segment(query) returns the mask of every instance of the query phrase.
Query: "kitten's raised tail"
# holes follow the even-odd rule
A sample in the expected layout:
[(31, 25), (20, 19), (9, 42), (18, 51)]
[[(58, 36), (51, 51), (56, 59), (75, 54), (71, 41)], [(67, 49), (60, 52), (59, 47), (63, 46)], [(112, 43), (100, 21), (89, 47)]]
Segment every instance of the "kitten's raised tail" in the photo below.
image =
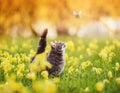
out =
[(48, 30), (49, 29), (45, 29), (42, 35), (41, 34), (41, 38), (38, 45), (37, 52), (36, 54), (40, 54), (44, 52), (47, 44), (46, 39), (47, 34)]
[(48, 32), (48, 29), (46, 28), (41, 36), (41, 38), (47, 39), (46, 38)]
[(34, 60), (36, 55), (39, 54), (43, 53), (45, 50), (47, 43), (46, 39), (48, 31), (48, 29), (45, 29), (41, 36), (41, 38), (40, 38), (38, 46), (37, 51), (35, 55), (35, 56), (32, 57), (31, 62), (32, 64)]

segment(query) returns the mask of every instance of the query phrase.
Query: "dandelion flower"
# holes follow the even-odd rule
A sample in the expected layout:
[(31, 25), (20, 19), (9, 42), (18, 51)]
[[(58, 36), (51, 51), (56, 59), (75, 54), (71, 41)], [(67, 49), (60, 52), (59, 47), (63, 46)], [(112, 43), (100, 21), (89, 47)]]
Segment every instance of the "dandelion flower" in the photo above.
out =
[(29, 73), (25, 76), (29, 79), (34, 80), (36, 79), (36, 74), (33, 72)]
[(22, 64), (18, 64), (17, 66), (17, 70), (21, 72), (23, 72), (25, 69), (25, 64), (23, 62)]
[(3, 70), (4, 68), (4, 73), (6, 73), (12, 70), (13, 66), (12, 64), (8, 63), (4, 65)]
[(84, 90), (85, 93), (89, 92), (90, 91), (89, 87), (86, 87)]
[(104, 89), (104, 83), (102, 82), (97, 82), (95, 86), (97, 91), (102, 92)]
[(115, 70), (118, 71), (120, 67), (120, 64), (117, 62), (115, 65)]
[(57, 87), (54, 82), (53, 82), (50, 80), (44, 80), (42, 81), (37, 81), (33, 82), (33, 89), (38, 93), (55, 93), (57, 91)]
[(98, 68), (94, 67), (91, 69), (97, 73), (95, 74), (101, 74), (102, 70), (102, 68)]
[(120, 84), (120, 77), (119, 77), (114, 80), (117, 82), (115, 83)]
[(90, 61), (86, 61), (81, 64), (82, 69), (84, 69), (88, 67), (89, 65), (90, 67), (91, 62)]
[(103, 81), (104, 85), (105, 83), (109, 83), (109, 80), (105, 79)]
[(42, 75), (44, 79), (48, 79), (48, 71), (42, 71), (41, 74)]
[(74, 43), (72, 41), (68, 41), (67, 44), (67, 49), (71, 50), (69, 51), (74, 51)]
[(56, 83), (59, 83), (60, 82), (60, 78), (56, 77), (52, 80)]
[(48, 80), (46, 80), (45, 83), (45, 91), (42, 93), (55, 93), (57, 91), (57, 87), (52, 81)]
[(83, 59), (83, 55), (80, 55), (80, 60)]
[(71, 74), (74, 72), (74, 69), (72, 65), (68, 70), (68, 73)]
[(113, 75), (111, 71), (108, 72), (108, 77), (111, 78), (113, 77)]

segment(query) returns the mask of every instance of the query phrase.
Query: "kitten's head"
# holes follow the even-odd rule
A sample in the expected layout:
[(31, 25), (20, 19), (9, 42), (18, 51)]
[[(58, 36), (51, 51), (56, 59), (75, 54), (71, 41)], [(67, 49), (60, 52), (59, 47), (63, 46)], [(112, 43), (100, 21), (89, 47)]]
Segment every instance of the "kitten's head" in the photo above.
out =
[(59, 42), (61, 41), (57, 42), (51, 42), (51, 47), (52, 51), (54, 51), (58, 53), (62, 53), (65, 52), (66, 46), (67, 45), (63, 42)]

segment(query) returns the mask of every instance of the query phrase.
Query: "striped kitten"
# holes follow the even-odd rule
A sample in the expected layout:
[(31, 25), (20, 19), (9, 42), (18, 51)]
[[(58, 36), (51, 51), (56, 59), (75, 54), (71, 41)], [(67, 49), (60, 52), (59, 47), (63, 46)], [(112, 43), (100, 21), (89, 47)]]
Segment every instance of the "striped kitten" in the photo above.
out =
[(48, 54), (47, 57), (47, 61), (51, 63), (49, 64), (52, 64), (52, 68), (51, 69), (47, 68), (47, 69), (50, 75), (51, 74), (55, 76), (58, 76), (63, 72), (65, 64), (65, 60), (64, 56), (66, 47), (65, 43), (61, 42), (53, 42), (55, 43), (51, 43), (51, 50)]

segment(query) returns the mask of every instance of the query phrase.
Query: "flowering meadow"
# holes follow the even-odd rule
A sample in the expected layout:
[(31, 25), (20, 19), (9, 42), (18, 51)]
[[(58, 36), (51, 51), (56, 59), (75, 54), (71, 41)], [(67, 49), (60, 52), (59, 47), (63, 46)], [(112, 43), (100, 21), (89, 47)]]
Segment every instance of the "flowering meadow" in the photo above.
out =
[(36, 60), (34, 64), (30, 64), (30, 59), (35, 55), (39, 39), (40, 38), (31, 38), (27, 39), (15, 38), (17, 39), (8, 38), (0, 39), (0, 93), (100, 93), (98, 92), (105, 93), (120, 93), (120, 40), (112, 38), (113, 39), (86, 39), (80, 38), (66, 37), (66, 39), (62, 38), (58, 38), (57, 40), (61, 40), (65, 42), (67, 46), (67, 47), (65, 55), (66, 60), (66, 64), (65, 68), (63, 72), (59, 77), (55, 77), (51, 75), (48, 75), (48, 72), (44, 69), (47, 67), (51, 68), (53, 66), (46, 61), (46, 56), (47, 54), (50, 50), (50, 42), (55, 40), (48, 40), (46, 51), (42, 54), (36, 56)]

